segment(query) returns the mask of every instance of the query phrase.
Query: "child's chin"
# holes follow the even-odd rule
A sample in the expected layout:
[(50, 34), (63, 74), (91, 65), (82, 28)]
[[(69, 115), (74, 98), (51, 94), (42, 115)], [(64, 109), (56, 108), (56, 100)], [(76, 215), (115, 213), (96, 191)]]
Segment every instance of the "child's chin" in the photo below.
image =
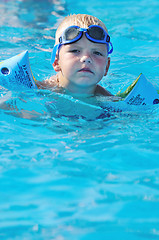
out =
[(76, 81), (76, 83), (86, 85), (86, 86), (90, 85), (95, 84), (94, 82), (96, 81), (91, 78), (93, 77), (87, 76), (83, 76), (85, 77), (78, 78)]
[(81, 87), (86, 88), (90, 86), (95, 85), (95, 83), (93, 83), (85, 81), (79, 81), (81, 82), (77, 82), (76, 84)]

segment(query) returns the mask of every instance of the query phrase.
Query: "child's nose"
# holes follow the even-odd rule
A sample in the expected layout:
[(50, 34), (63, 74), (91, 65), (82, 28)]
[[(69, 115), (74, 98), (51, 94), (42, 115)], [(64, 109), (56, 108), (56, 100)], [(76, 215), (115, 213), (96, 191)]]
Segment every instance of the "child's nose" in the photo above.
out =
[(82, 57), (81, 58), (81, 62), (90, 63), (92, 62), (91, 57), (89, 53), (84, 53)]

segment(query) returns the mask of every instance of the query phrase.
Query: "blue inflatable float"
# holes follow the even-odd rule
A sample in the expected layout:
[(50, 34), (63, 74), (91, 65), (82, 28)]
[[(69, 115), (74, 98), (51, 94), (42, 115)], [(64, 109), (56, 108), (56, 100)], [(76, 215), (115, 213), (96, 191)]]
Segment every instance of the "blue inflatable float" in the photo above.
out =
[(157, 91), (153, 85), (147, 80), (145, 76), (141, 73), (138, 77), (126, 90), (126, 91), (122, 93), (121, 90), (118, 94), (117, 92), (117, 96), (120, 96), (124, 101), (125, 102), (130, 105), (149, 105), (158, 104), (159, 102), (159, 95)]
[(35, 83), (36, 80), (35, 79), (33, 75), (30, 67), (28, 51), (25, 51), (20, 54), (8, 59), (1, 62), (0, 63), (0, 85), (6, 88), (11, 90), (15, 90), (19, 91), (19, 90), (28, 88), (32, 89), (36, 89), (37, 87)]
[[(37, 89), (36, 83), (36, 80), (33, 75), (30, 67), (28, 51), (25, 51), (20, 54), (8, 59), (1, 62), (0, 63), (0, 85), (10, 90), (15, 90), (17, 91), (25, 89)], [(138, 75), (140, 76), (123, 92), (121, 91), (116, 95), (119, 96), (125, 102), (130, 105), (149, 105), (158, 104), (159, 102), (159, 95), (157, 91), (154, 87), (146, 78), (143, 74)]]

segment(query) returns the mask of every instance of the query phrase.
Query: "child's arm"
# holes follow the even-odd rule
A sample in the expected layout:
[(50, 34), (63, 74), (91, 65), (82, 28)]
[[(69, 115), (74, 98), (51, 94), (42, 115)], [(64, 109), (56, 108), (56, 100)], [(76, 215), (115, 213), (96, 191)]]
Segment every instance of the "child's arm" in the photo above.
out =
[[(40, 118), (42, 115), (41, 113), (34, 111), (35, 110), (30, 111), (23, 109), (18, 109), (18, 107), (16, 103), (16, 101), (14, 101), (14, 104), (13, 104), (11, 92), (8, 92), (4, 97), (0, 99), (0, 109), (2, 109), (4, 110), (6, 114), (21, 118), (33, 120), (40, 120)], [(17, 99), (20, 100), (24, 102), (24, 100), (20, 98)]]
[(10, 104), (3, 102), (4, 103), (0, 103), (0, 109), (6, 110), (6, 114), (21, 118), (33, 120), (39, 120), (42, 115), (42, 114), (39, 113), (33, 110), (32, 111), (24, 110), (25, 109), (18, 110), (18, 108), (16, 107), (14, 107)]

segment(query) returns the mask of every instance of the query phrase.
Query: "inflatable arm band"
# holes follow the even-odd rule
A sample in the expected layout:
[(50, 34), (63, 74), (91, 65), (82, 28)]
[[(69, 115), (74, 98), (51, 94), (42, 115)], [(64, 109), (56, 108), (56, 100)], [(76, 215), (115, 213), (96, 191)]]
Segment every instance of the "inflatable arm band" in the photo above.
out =
[(36, 89), (37, 87), (35, 83), (36, 80), (35, 79), (33, 75), (30, 67), (28, 51), (25, 51), (20, 54), (8, 59), (1, 62), (0, 63), (0, 85), (8, 89), (13, 90), (32, 89)]
[(147, 80), (145, 76), (141, 73), (137, 79), (127, 88), (125, 92), (121, 92), (121, 91), (117, 93), (117, 96), (124, 98), (124, 102), (125, 102), (130, 105), (149, 105), (158, 104), (159, 102), (159, 95), (157, 91), (153, 85)]

